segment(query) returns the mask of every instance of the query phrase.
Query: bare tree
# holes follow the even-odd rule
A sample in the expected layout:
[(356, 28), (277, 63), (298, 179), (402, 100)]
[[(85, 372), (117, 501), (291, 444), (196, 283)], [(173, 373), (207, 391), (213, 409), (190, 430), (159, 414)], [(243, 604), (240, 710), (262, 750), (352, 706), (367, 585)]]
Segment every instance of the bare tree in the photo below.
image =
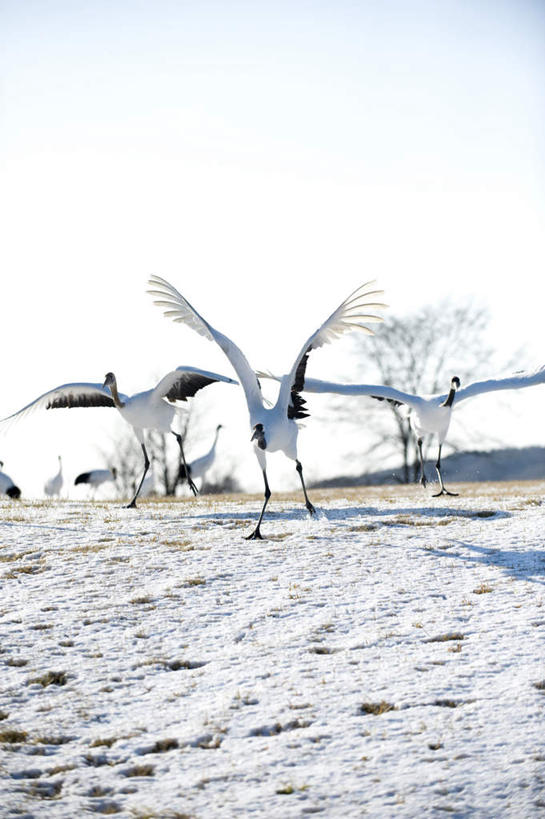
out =
[[(351, 380), (382, 384), (415, 394), (430, 394), (447, 391), (452, 376), (457, 375), (464, 381), (478, 377), (490, 366), (494, 350), (485, 342), (489, 318), (486, 308), (470, 303), (454, 305), (446, 300), (435, 306), (425, 306), (403, 317), (390, 316), (372, 338), (363, 340), (355, 335), (357, 370)], [(365, 406), (366, 426), (376, 434), (370, 450), (379, 451), (388, 446), (391, 452), (398, 452), (402, 460), (401, 482), (407, 483), (417, 478), (419, 465), (414, 437), (411, 432), (406, 407), (384, 402), (389, 410), (378, 413), (366, 402)]]
[[(179, 448), (173, 435), (152, 431), (148, 436), (148, 444), (153, 472), (156, 483), (156, 490), (160, 495), (171, 496), (176, 495), (176, 488), (182, 481), (181, 458)], [(179, 431), (185, 444), (190, 440), (192, 429), (192, 414), (190, 405), (184, 414), (179, 416)]]
[(99, 446), (99, 451), (106, 468), (116, 471), (115, 486), (120, 497), (130, 497), (136, 489), (137, 474), (140, 478), (142, 470), (138, 473), (139, 464), (141, 465), (141, 460), (134, 436), (130, 433), (125, 424), (120, 424), (118, 434), (108, 447)]

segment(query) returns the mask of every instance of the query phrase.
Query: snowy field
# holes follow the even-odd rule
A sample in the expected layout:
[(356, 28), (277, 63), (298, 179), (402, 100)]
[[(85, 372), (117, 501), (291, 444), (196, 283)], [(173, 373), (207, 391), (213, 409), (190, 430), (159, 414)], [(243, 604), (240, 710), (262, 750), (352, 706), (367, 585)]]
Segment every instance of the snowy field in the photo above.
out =
[(133, 511), (112, 502), (0, 501), (1, 646), (0, 751), (1, 816), (71, 818), (97, 814), (127, 817), (330, 817), (389, 816), (530, 817), (545, 815), (545, 483), (459, 485), (460, 497), (434, 498), (420, 487), (311, 491), (321, 514), (310, 521), (298, 496), (272, 496), (262, 542), (244, 540), (262, 504), (259, 496), (212, 497), (172, 502), (144, 501)]

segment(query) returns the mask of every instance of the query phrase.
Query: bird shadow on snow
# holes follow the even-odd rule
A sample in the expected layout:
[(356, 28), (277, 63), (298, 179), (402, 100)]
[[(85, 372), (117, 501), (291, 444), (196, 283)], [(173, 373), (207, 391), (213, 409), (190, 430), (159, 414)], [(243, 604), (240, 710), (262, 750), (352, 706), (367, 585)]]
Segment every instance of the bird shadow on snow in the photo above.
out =
[[(484, 547), (461, 540), (450, 541), (448, 549), (439, 549), (427, 550), (427, 554), (433, 554), (451, 559), (456, 558), (462, 561), (487, 566), (496, 566), (503, 569), (507, 575), (517, 579), (545, 585), (545, 579), (539, 579), (545, 575), (545, 554), (543, 549), (514, 550), (497, 547)], [(457, 547), (462, 551), (453, 552), (451, 547)]]
[[(329, 509), (327, 516), (324, 511), (318, 508), (316, 510), (317, 514), (311, 517), (303, 506), (303, 509), (298, 508), (277, 510), (271, 509), (268, 506), (263, 522), (264, 526), (267, 522), (275, 522), (311, 523), (319, 524), (329, 519)], [(196, 520), (215, 522), (244, 521), (250, 524), (255, 522), (260, 510), (256, 508), (253, 512), (219, 511), (207, 513), (189, 515), (185, 515), (184, 519), (190, 517)]]
[(327, 519), (333, 521), (347, 519), (364, 515), (379, 518), (389, 518), (397, 516), (412, 516), (416, 518), (420, 517), (443, 518), (453, 517), (471, 519), (485, 519), (496, 520), (511, 517), (511, 513), (503, 511), (480, 510), (430, 506), (414, 507), (400, 507), (396, 506), (386, 509), (380, 509), (373, 507), (355, 506), (327, 510)]
[[(324, 509), (317, 507), (317, 516), (310, 517), (304, 507), (294, 507), (278, 509), (268, 505), (264, 522), (306, 522), (315, 524), (332, 523), (361, 518), (363, 516), (371, 518), (394, 518), (398, 516), (405, 516), (443, 518), (453, 517), (469, 519), (486, 519), (495, 520), (512, 517), (511, 513), (503, 511), (480, 510), (443, 507), (439, 509), (435, 507), (394, 507), (387, 509), (379, 509), (374, 507), (360, 506), (345, 507), (337, 509), (333, 508)], [(245, 511), (217, 511), (198, 514), (185, 515), (196, 520), (209, 521), (251, 521), (259, 511), (257, 507), (253, 512)], [(397, 525), (395, 520), (387, 525)], [(407, 524), (399, 522), (400, 526)]]

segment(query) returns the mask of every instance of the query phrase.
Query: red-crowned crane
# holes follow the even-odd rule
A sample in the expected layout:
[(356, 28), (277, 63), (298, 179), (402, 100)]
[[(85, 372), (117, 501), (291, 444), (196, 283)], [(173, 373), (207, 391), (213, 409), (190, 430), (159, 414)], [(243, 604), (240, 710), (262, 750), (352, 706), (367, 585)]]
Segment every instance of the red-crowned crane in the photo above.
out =
[[(456, 376), (451, 379), (449, 392), (437, 395), (419, 395), (408, 393), (386, 385), (354, 384), (341, 384), (306, 377), (304, 384), (304, 391), (314, 393), (329, 393), (353, 396), (365, 396), (394, 403), (407, 405), (410, 409), (410, 423), (417, 439), (421, 468), (421, 484), (426, 487), (427, 481), (422, 450), (423, 436), (436, 434), (438, 443), (438, 454), (435, 466), (439, 481), (440, 490), (435, 496), (456, 494), (445, 489), (441, 469), (441, 457), (442, 447), (447, 435), (453, 410), (464, 400), (495, 391), (519, 389), (545, 383), (545, 365), (533, 371), (516, 373), (512, 376), (476, 381), (460, 389), (460, 379)], [(278, 377), (259, 372), (260, 377), (272, 377), (280, 381)]]
[(115, 483), (117, 475), (117, 471), (115, 467), (111, 469), (96, 469), (81, 473), (74, 479), (74, 485), (86, 485), (95, 492), (101, 486), (106, 483)]
[[(21, 493), (20, 487), (16, 486), (11, 477), (2, 471), (0, 473), (0, 494), (5, 494), (11, 498), (16, 499), (20, 498)], [(0, 470), (3, 468), (3, 461), (0, 461)]]
[(59, 454), (58, 459), (59, 467), (57, 473), (47, 480), (44, 485), (44, 494), (49, 497), (58, 497), (60, 494), (64, 483), (62, 467), (62, 459)]
[(150, 294), (156, 297), (155, 303), (164, 309), (165, 316), (185, 324), (209, 340), (217, 343), (230, 361), (241, 383), (247, 402), (255, 454), (263, 475), (265, 489), (263, 506), (256, 527), (247, 539), (262, 538), (260, 527), (271, 492), (269, 487), (266, 470), (266, 452), (282, 451), (290, 459), (294, 461), (301, 481), (306, 507), (311, 515), (315, 514), (315, 510), (307, 495), (302, 466), (297, 456), (297, 420), (308, 416), (302, 394), (308, 357), (311, 351), (331, 341), (346, 331), (357, 329), (373, 334), (364, 322), (375, 322), (383, 320), (374, 314), (369, 314), (367, 310), (386, 306), (375, 301), (376, 296), (383, 292), (371, 289), (373, 282), (364, 283), (352, 293), (307, 340), (298, 354), (289, 374), (282, 379), (276, 404), (269, 408), (264, 403), (256, 374), (239, 348), (227, 337), (212, 327), (173, 286), (161, 277), (153, 275), (149, 281), (151, 287)]
[(187, 470), (181, 466), (180, 475), (181, 479), (186, 481), (188, 473), (191, 480), (201, 479), (201, 489), (206, 474), (213, 464), (216, 456), (216, 449), (220, 431), (224, 427), (220, 424), (216, 427), (215, 436), (211, 448), (207, 453), (187, 464)]
[[(236, 385), (236, 381), (225, 376), (192, 367), (181, 366), (165, 375), (154, 388), (128, 396), (118, 392), (117, 382), (113, 372), (107, 373), (103, 384), (82, 382), (64, 384), (45, 393), (15, 413), (0, 421), (0, 427), (6, 426), (39, 408), (51, 409), (81, 407), (112, 407), (117, 409), (125, 421), (131, 426), (142, 449), (144, 460), (144, 472), (134, 495), (127, 508), (135, 508), (136, 500), (150, 464), (144, 438), (144, 430), (155, 430), (166, 434), (170, 432), (176, 437), (184, 466), (185, 460), (182, 437), (172, 426), (180, 409), (173, 402), (185, 401), (199, 390), (218, 381)], [(190, 486), (193, 492), (198, 493), (195, 484), (190, 480)]]

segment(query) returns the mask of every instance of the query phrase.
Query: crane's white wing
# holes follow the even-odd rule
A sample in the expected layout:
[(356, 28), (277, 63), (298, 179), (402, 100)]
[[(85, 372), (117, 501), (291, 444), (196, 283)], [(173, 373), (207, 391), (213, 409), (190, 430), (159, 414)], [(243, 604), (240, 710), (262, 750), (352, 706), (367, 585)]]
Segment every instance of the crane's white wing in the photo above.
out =
[[(395, 404), (404, 404), (412, 408), (416, 408), (426, 400), (415, 394), (407, 393), (392, 387), (384, 385), (356, 384), (344, 384), (305, 377), (304, 384), (304, 391), (315, 393), (329, 393), (352, 396), (368, 396), (375, 399), (388, 401)], [(268, 378), (281, 381), (289, 376), (276, 376), (263, 371), (256, 371), (258, 378)], [(447, 396), (437, 397), (438, 404), (445, 397)]]
[[(113, 400), (108, 389), (99, 384), (82, 382), (61, 385), (45, 393), (18, 411), (0, 421), (0, 430), (5, 431), (14, 423), (39, 409), (73, 408), (78, 407), (115, 407)], [(127, 400), (127, 396), (119, 395), (123, 402)]]
[(181, 366), (167, 374), (162, 378), (153, 391), (158, 397), (165, 398), (172, 402), (179, 400), (186, 401), (188, 397), (193, 397), (199, 390), (215, 382), (222, 382), (232, 384), (239, 384), (236, 380), (227, 377), (216, 373), (192, 367)]
[(398, 404), (404, 404), (415, 409), (423, 400), (420, 396), (402, 391), (386, 385), (354, 384), (342, 384), (333, 382), (329, 382), (311, 378), (305, 378), (304, 390), (308, 392), (319, 393), (332, 393), (353, 396), (368, 396), (376, 399), (389, 401)]
[(154, 299), (154, 304), (162, 308), (165, 316), (176, 322), (183, 323), (205, 338), (218, 344), (228, 358), (236, 372), (245, 393), (250, 413), (257, 411), (263, 406), (260, 388), (255, 374), (241, 350), (227, 337), (212, 327), (173, 286), (159, 276), (153, 275), (149, 280), (152, 289), (148, 290), (151, 295), (159, 298)]
[(524, 388), (545, 383), (545, 365), (533, 371), (516, 373), (511, 376), (497, 379), (490, 379), (482, 381), (474, 382), (458, 390), (455, 399), (455, 404), (463, 400), (470, 398), (489, 392)]
[(382, 295), (383, 291), (371, 289), (375, 281), (371, 281), (363, 284), (350, 294), (317, 330), (307, 340), (300, 351), (287, 377), (282, 380), (278, 399), (277, 406), (286, 407), (289, 418), (304, 418), (307, 414), (304, 410), (304, 402), (299, 393), (304, 389), (306, 364), (311, 350), (316, 349), (331, 341), (348, 331), (359, 330), (372, 336), (373, 332), (366, 324), (384, 321), (382, 317), (369, 312), (369, 310), (382, 309), (388, 305), (376, 301), (374, 297)]

